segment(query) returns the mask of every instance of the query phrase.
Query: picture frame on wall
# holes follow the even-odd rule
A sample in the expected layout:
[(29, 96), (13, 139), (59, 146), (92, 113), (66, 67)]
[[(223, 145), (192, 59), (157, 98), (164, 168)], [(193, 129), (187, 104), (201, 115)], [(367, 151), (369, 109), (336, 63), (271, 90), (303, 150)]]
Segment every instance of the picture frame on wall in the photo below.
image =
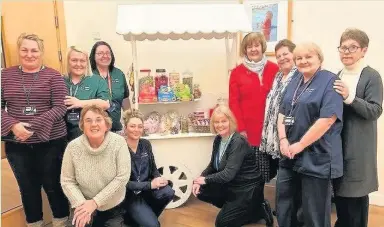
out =
[(291, 39), (292, 15), (292, 0), (270, 0), (260, 1), (251, 0), (243, 2), (248, 16), (252, 24), (252, 32), (262, 32), (267, 40), (267, 45), (266, 56), (275, 56), (274, 48), (278, 41), (284, 39)]

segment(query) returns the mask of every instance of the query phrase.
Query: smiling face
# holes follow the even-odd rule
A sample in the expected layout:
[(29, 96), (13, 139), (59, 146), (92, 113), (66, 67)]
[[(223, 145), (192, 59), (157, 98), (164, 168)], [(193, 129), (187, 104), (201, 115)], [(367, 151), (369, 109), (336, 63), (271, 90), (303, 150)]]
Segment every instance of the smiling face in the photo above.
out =
[(366, 55), (367, 48), (362, 48), (360, 44), (355, 40), (351, 39), (349, 39), (342, 42), (339, 49), (339, 55), (340, 59), (344, 66), (349, 66), (354, 64)]
[(105, 134), (108, 130), (107, 124), (103, 116), (90, 110), (84, 114), (84, 124), (83, 129), (84, 133), (90, 141), (94, 140), (95, 141), (99, 141), (104, 138)]
[(112, 58), (111, 57), (111, 50), (107, 47), (109, 46), (103, 45), (101, 45), (97, 47), (95, 53), (95, 59), (97, 66), (102, 67), (108, 67), (111, 63)]
[(19, 60), (22, 67), (29, 70), (33, 70), (40, 69), (40, 68), (42, 64), (42, 52), (39, 48), (38, 44), (35, 40), (24, 39), (21, 43), (19, 50)]
[(80, 77), (86, 74), (88, 64), (87, 60), (87, 55), (83, 53), (72, 50), (69, 56), (68, 60), (69, 72), (71, 76)]
[(258, 42), (253, 42), (246, 46), (246, 55), (248, 59), (255, 62), (259, 62), (262, 58), (263, 56), (262, 49), (262, 45)]
[(128, 122), (126, 127), (125, 132), (128, 138), (134, 140), (139, 140), (143, 133), (144, 127), (144, 125), (141, 119), (140, 118), (132, 117), (134, 118), (130, 118)]
[(316, 71), (320, 68), (321, 64), (321, 62), (319, 56), (315, 51), (307, 49), (302, 50), (296, 54), (295, 59), (296, 64), (298, 71), (302, 73), (305, 77), (310, 77), (314, 75)]
[(276, 51), (276, 57), (278, 65), (281, 71), (285, 72), (289, 72), (294, 66), (295, 65), (293, 53), (289, 51), (289, 48), (285, 46), (282, 47)]
[(217, 113), (213, 120), (214, 128), (217, 133), (223, 137), (226, 137), (230, 135), (230, 122), (228, 118), (225, 114), (221, 113)]

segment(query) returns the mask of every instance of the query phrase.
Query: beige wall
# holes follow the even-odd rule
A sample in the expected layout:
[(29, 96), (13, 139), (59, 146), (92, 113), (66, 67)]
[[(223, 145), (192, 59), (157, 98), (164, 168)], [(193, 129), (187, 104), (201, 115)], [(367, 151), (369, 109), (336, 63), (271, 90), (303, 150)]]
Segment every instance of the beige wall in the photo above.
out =
[[(371, 42), (367, 56), (367, 63), (384, 75), (384, 67), (382, 60), (384, 34), (380, 28), (380, 24), (384, 19), (383, 13), (384, 1), (294, 1), (293, 8), (293, 26), (292, 37), (294, 42), (311, 41), (317, 42), (324, 51), (325, 59), (324, 66), (330, 70), (336, 72), (341, 68), (336, 47), (338, 46), (339, 36), (346, 27), (354, 26), (365, 30), (371, 38)], [(185, 113), (194, 109), (211, 107), (220, 95), (227, 96), (227, 84), (225, 68), (226, 66), (224, 40), (191, 40), (189, 41), (159, 41), (138, 43), (139, 68), (149, 67), (153, 69), (160, 67), (182, 71), (188, 69), (194, 72), (195, 78), (201, 85), (204, 97), (202, 102), (190, 105), (168, 106), (167, 108), (176, 108)], [(111, 44), (116, 56), (116, 65), (126, 72), (132, 61), (130, 44), (115, 33), (116, 7), (118, 3), (131, 3), (135, 1), (64, 1), (68, 45), (79, 45), (90, 50), (94, 40), (100, 38)], [(381, 139), (378, 146), (379, 177), (382, 185), (378, 193), (374, 193), (371, 198), (371, 203), (384, 205), (384, 156), (383, 151), (384, 143)], [(200, 159), (192, 172), (197, 173), (205, 166), (207, 155)], [(379, 121), (379, 138), (384, 136), (384, 121), (382, 117)], [(167, 151), (165, 142), (159, 142), (160, 151)], [(154, 106), (145, 106), (142, 111), (147, 112), (152, 110)], [(204, 146), (209, 148), (210, 140), (204, 139)], [(166, 156), (178, 155), (173, 152), (168, 152)], [(189, 154), (184, 158), (190, 163)], [(165, 107), (161, 105), (160, 110), (165, 111)], [(167, 2), (181, 2), (175, 0)], [(229, 0), (225, 2), (238, 2)]]

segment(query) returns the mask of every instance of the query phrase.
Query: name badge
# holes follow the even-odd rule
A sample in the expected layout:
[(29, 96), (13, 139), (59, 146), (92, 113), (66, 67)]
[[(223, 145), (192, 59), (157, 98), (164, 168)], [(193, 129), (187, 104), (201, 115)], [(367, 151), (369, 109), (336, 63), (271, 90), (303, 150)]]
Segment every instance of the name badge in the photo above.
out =
[(284, 117), (283, 123), (284, 125), (288, 125), (289, 126), (294, 125), (295, 122), (295, 118), (291, 116), (288, 116)]
[(109, 107), (108, 112), (114, 112), (116, 110), (117, 104), (116, 103), (112, 101), (110, 104), (110, 109)]
[(38, 112), (37, 111), (36, 107), (32, 106), (27, 106), (23, 108), (23, 114), (26, 115), (34, 115)]
[(80, 119), (80, 113), (78, 112), (69, 112), (68, 114), (67, 112), (66, 120), (67, 118), (67, 122), (78, 122)]

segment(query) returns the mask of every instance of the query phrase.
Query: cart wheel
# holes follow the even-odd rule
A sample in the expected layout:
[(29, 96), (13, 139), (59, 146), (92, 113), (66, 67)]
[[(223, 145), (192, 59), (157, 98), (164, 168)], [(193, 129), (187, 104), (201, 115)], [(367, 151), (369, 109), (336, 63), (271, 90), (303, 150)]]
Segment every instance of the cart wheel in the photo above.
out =
[(158, 165), (158, 170), (162, 176), (170, 181), (170, 185), (173, 189), (175, 191), (175, 195), (172, 201), (167, 205), (166, 209), (170, 209), (175, 208), (180, 206), (186, 202), (190, 196), (192, 191), (192, 181), (193, 183), (192, 174), (186, 166), (182, 164), (177, 162), (178, 163), (170, 164)]

